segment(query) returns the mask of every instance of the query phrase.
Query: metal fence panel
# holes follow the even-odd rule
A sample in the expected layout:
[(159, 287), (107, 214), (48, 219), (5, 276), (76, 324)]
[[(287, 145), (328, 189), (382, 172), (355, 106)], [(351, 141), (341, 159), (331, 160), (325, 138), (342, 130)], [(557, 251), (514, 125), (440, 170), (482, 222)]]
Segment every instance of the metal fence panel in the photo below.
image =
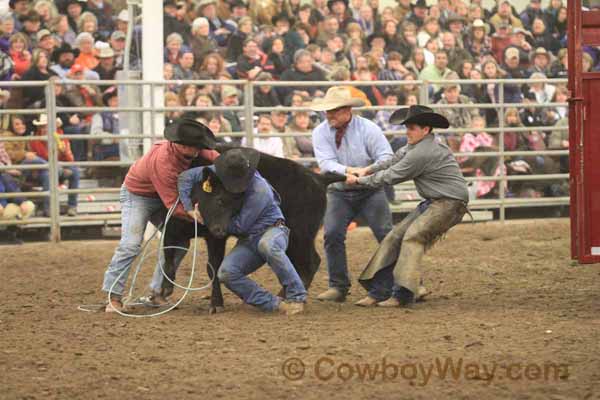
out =
[[(143, 113), (150, 113), (153, 127), (156, 114), (171, 111), (236, 111), (242, 114), (244, 128), (242, 132), (226, 133), (231, 137), (245, 137), (247, 146), (252, 146), (258, 135), (254, 131), (253, 120), (255, 113), (279, 110), (288, 112), (309, 110), (309, 107), (254, 107), (254, 87), (265, 85), (277, 87), (328, 87), (337, 85), (356, 86), (395, 86), (414, 85), (419, 88), (419, 101), (436, 109), (460, 108), (465, 109), (497, 109), (499, 126), (485, 129), (488, 133), (498, 134), (498, 150), (488, 152), (456, 153), (455, 156), (482, 157), (497, 157), (500, 165), (504, 165), (506, 157), (534, 155), (559, 156), (568, 155), (568, 150), (504, 151), (506, 128), (504, 122), (506, 107), (518, 107), (520, 103), (504, 103), (504, 85), (539, 83), (556, 84), (566, 84), (566, 79), (524, 80), (493, 80), (395, 81), (311, 82), (283, 82), (279, 81), (259, 82), (240, 80), (145, 81), (141, 80), (79, 81), (66, 80), (60, 83), (67, 85), (93, 84), (150, 87), (152, 94), (157, 86), (189, 84), (206, 85), (231, 85), (240, 88), (243, 95), (243, 103), (235, 107), (216, 106), (201, 109), (197, 107), (169, 107), (151, 102), (150, 107), (56, 107), (55, 86), (46, 82), (3, 82), (4, 87), (44, 87), (47, 105), (42, 109), (2, 109), (0, 114), (34, 115), (44, 113), (48, 116), (48, 136), (0, 138), (0, 142), (29, 141), (38, 140), (47, 142), (49, 158), (46, 165), (26, 165), (0, 166), (0, 172), (12, 169), (21, 170), (48, 170), (50, 179), (50, 191), (10, 193), (0, 194), (0, 198), (30, 197), (35, 198), (50, 197), (50, 218), (33, 218), (26, 220), (0, 221), (0, 225), (28, 225), (49, 227), (51, 240), (60, 241), (60, 227), (94, 221), (119, 221), (119, 213), (107, 213), (99, 215), (83, 215), (65, 218), (60, 217), (60, 194), (87, 194), (118, 193), (119, 188), (93, 188), (59, 189), (58, 173), (61, 167), (126, 167), (133, 163), (128, 161), (87, 161), (65, 162), (59, 161), (55, 138), (51, 133), (56, 131), (56, 115), (62, 112), (101, 112), (105, 111)], [(504, 221), (507, 207), (539, 206), (561, 204), (568, 204), (568, 197), (530, 199), (506, 198), (505, 185), (509, 181), (568, 180), (569, 174), (557, 174), (510, 176), (501, 168), (500, 176), (470, 177), (466, 181), (495, 181), (500, 182), (498, 199), (473, 200), (474, 208), (499, 209), (500, 219)], [(468, 84), (481, 84), (494, 83), (500, 86), (498, 104), (462, 104), (454, 105), (430, 104), (429, 89), (430, 84), (441, 85), (449, 83)], [(151, 138), (139, 132), (131, 132), (126, 135), (91, 135), (87, 134), (67, 135), (65, 139), (86, 141), (104, 139), (126, 140), (133, 139), (156, 141), (162, 139), (162, 133), (152, 130)], [(545, 126), (509, 128), (511, 132), (529, 132), (535, 130), (548, 132), (565, 130), (569, 127)], [(470, 128), (453, 128), (436, 131), (441, 134), (472, 132)], [(527, 104), (531, 108), (552, 107), (567, 107), (566, 103)], [(396, 109), (389, 106), (358, 107), (357, 111), (375, 111)], [(295, 133), (272, 134), (273, 137), (309, 137), (310, 133)], [(387, 137), (404, 133), (396, 131), (385, 131)], [(314, 162), (315, 158), (300, 158), (299, 162)]]

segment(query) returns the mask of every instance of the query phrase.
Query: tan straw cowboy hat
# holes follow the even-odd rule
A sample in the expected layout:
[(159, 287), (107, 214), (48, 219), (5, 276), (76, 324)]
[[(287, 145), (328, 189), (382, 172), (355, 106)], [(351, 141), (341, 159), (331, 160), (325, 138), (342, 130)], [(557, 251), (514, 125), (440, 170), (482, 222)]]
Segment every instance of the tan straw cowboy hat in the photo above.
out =
[(343, 107), (361, 107), (365, 105), (365, 102), (359, 98), (353, 97), (350, 88), (339, 86), (328, 88), (324, 97), (313, 100), (310, 107), (313, 111), (328, 111)]

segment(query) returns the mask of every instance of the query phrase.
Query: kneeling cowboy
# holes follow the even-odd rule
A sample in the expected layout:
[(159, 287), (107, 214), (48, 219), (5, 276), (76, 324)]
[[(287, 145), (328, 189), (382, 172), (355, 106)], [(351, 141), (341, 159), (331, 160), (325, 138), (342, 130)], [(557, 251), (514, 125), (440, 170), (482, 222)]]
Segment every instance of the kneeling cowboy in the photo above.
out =
[(468, 195), (466, 183), (456, 160), (448, 147), (438, 142), (432, 132), (433, 128), (449, 128), (448, 120), (428, 107), (417, 105), (395, 111), (390, 118), (390, 124), (404, 124), (407, 128), (408, 145), (400, 149), (391, 160), (359, 170), (356, 175), (348, 175), (347, 184), (360, 184), (377, 187), (387, 184), (393, 185), (413, 179), (420, 196), (425, 199), (387, 235), (359, 278), (359, 282), (368, 290), (368, 295), (355, 304), (362, 306), (371, 306), (375, 305), (387, 307), (406, 305), (413, 303), (419, 294), (421, 279), (421, 262), (425, 251), (453, 226), (460, 222), (467, 211)]
[[(280, 205), (280, 197), (271, 186), (256, 170), (261, 154), (256, 150), (244, 148), (226, 151), (214, 161), (214, 170), (226, 191), (236, 194), (243, 194), (241, 210), (231, 218), (226, 233), (239, 237), (237, 244), (224, 259), (218, 271), (218, 278), (230, 290), (248, 304), (255, 306), (264, 311), (273, 311), (278, 310), (289, 315), (297, 314), (303, 311), (307, 293), (302, 281), (286, 253), (290, 231), (285, 225), (285, 220)], [(247, 276), (261, 267), (265, 263), (269, 264), (285, 291), (285, 301), (267, 291)], [(192, 212), (191, 195), (192, 188), (200, 183), (203, 177), (203, 169), (212, 167), (197, 167), (182, 173), (179, 180), (179, 195), (186, 211)]]

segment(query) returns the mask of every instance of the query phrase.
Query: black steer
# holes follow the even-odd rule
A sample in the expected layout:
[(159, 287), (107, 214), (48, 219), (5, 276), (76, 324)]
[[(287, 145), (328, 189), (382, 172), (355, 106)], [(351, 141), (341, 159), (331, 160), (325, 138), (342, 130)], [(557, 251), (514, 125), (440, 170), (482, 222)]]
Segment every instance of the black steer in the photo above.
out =
[[(280, 158), (261, 153), (261, 158), (257, 168), (259, 172), (281, 196), (283, 213), (286, 219), (286, 224), (290, 229), (290, 238), (287, 254), (308, 290), (321, 260), (316, 250), (314, 241), (323, 219), (326, 208), (326, 188), (330, 183), (345, 181), (345, 176), (331, 173), (319, 175), (293, 161)], [(220, 283), (215, 275), (224, 257), (226, 238), (226, 228), (231, 217), (241, 206), (242, 196), (236, 196), (224, 191), (216, 175), (205, 172), (205, 180), (210, 178), (210, 190), (203, 190), (204, 181), (193, 188), (192, 197), (194, 203), (198, 202), (203, 214), (206, 226), (198, 225), (198, 236), (204, 237), (207, 243), (209, 262), (215, 270), (207, 267), (208, 274), (213, 281), (209, 313), (214, 313), (223, 308), (223, 300)], [(178, 246), (189, 247), (189, 242), (194, 236), (194, 223), (173, 217), (167, 224), (164, 241), (164, 246)], [(164, 269), (170, 279), (175, 280), (178, 250), (164, 249), (165, 262)], [(174, 287), (166, 278), (163, 282), (163, 295), (170, 295)], [(160, 217), (152, 219), (155, 223), (164, 218), (164, 211)]]

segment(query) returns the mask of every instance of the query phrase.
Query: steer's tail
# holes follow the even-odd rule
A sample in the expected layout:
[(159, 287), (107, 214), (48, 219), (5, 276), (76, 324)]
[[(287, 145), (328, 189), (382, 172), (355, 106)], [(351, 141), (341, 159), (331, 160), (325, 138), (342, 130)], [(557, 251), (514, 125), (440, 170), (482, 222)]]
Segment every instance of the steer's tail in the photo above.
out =
[(315, 174), (316, 180), (324, 186), (328, 186), (330, 184), (338, 182), (342, 182), (346, 180), (346, 176), (344, 175), (339, 174), (331, 172), (326, 172), (328, 173), (319, 174)]

